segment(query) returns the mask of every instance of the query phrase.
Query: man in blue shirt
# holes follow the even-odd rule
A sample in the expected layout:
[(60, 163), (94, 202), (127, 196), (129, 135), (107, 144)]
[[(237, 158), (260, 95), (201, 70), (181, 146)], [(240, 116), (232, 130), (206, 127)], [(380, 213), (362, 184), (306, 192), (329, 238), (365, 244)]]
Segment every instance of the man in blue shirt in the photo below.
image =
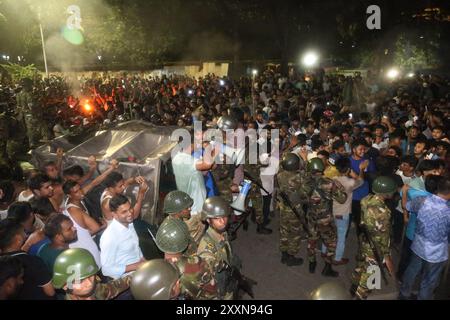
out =
[[(351, 168), (358, 176), (360, 173), (360, 165), (368, 160), (369, 164), (366, 170), (365, 174), (370, 173), (374, 173), (376, 170), (374, 162), (366, 158), (366, 152), (368, 147), (364, 139), (359, 139), (354, 141), (352, 145), (352, 154), (350, 157), (351, 164)], [(351, 214), (356, 226), (357, 233), (358, 237), (360, 233), (359, 223), (360, 225), (361, 210), (361, 206), (360, 201), (364, 198), (369, 194), (369, 183), (366, 177), (363, 185), (357, 189), (353, 191), (352, 210), (352, 214)]]
[(421, 273), (421, 279), (420, 288), (418, 296), (418, 300), (432, 300), (434, 291), (438, 287), (442, 272), (448, 260), (448, 249), (450, 230), (450, 208), (449, 204), (450, 196), (450, 180), (442, 178), (438, 185), (437, 195), (430, 195), (424, 202), (418, 213), (414, 240), (411, 249), (413, 253), (408, 267), (405, 272), (402, 285), (400, 289), (399, 299), (409, 299), (417, 276)]

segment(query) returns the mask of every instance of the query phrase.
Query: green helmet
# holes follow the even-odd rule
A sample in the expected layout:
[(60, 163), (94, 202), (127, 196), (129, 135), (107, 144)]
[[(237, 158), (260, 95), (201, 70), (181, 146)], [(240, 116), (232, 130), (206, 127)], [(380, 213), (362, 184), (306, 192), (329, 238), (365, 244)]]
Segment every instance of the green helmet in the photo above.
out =
[(283, 159), (283, 160), (281, 164), (284, 170), (289, 171), (296, 171), (300, 169), (300, 159), (297, 155), (293, 153), (288, 153)]
[(310, 160), (307, 167), (310, 172), (314, 171), (323, 172), (325, 171), (325, 167), (323, 161), (319, 158), (314, 158)]
[(395, 184), (394, 180), (389, 177), (385, 176), (381, 176), (376, 179), (375, 180), (372, 185), (372, 189), (375, 194), (390, 194), (394, 193), (397, 189), (396, 182)]
[(176, 191), (170, 192), (166, 197), (164, 201), (164, 213), (169, 214), (175, 214), (181, 212), (181, 211), (186, 209), (192, 207), (193, 203), (193, 199), (187, 194), (184, 192), (180, 191)]
[(161, 251), (165, 253), (179, 253), (185, 251), (189, 244), (190, 234), (187, 226), (185, 222), (179, 219), (170, 217), (163, 221), (163, 222), (158, 230), (156, 237), (156, 244)]
[(135, 299), (140, 300), (170, 300), (173, 287), (179, 279), (180, 276), (177, 270), (167, 261), (160, 259), (155, 259), (145, 263), (142, 267), (137, 270), (134, 274), (130, 285), (131, 291)]
[(230, 116), (224, 116), (220, 118), (217, 123), (218, 128), (223, 131), (230, 130), (236, 130), (238, 124), (237, 123), (236, 119)]
[[(85, 249), (76, 248), (74, 249), (69, 249), (62, 252), (57, 258), (55, 262), (52, 282), (55, 288), (60, 289), (64, 287), (70, 279), (77, 281), (83, 280), (96, 274), (99, 270), (94, 258), (90, 252)], [(78, 280), (75, 276), (79, 274), (80, 278)]]
[(326, 283), (320, 286), (312, 292), (310, 296), (311, 300), (350, 300), (351, 298), (349, 293), (343, 286), (339, 284), (334, 282), (329, 282), (331, 283)]
[(202, 216), (205, 218), (216, 218), (225, 217), (230, 215), (230, 204), (222, 198), (217, 196), (216, 197), (212, 197), (207, 199), (204, 203), (202, 210)]

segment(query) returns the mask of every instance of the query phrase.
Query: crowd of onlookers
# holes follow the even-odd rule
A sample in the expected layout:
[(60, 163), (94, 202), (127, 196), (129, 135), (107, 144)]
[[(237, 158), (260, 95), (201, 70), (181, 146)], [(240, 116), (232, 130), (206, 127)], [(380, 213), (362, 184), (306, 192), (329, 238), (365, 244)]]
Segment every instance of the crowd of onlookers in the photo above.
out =
[[(74, 126), (102, 125), (128, 119), (143, 119), (156, 125), (187, 127), (196, 120), (213, 126), (221, 116), (232, 114), (244, 129), (280, 129), (280, 151), (307, 150), (308, 159), (320, 157), (326, 167), (324, 176), (338, 180), (345, 186), (349, 199), (344, 205), (335, 205), (334, 214), (342, 218), (337, 225), (338, 241), (335, 260), (343, 264), (349, 263), (345, 256), (345, 240), (352, 218), (357, 224), (362, 199), (370, 193), (371, 182), (378, 176), (389, 176), (397, 183), (398, 193), (387, 204), (392, 213), (392, 243), (399, 248), (403, 243), (397, 277), (413, 283), (414, 272), (404, 273), (412, 262), (418, 271), (424, 263), (431, 268), (439, 264), (441, 273), (448, 258), (448, 246), (450, 227), (449, 191), (444, 182), (450, 178), (450, 83), (448, 79), (421, 75), (389, 82), (383, 81), (373, 75), (348, 77), (318, 73), (306, 76), (293, 73), (289, 77), (267, 71), (258, 76), (233, 79), (210, 76), (197, 80), (182, 76), (151, 78), (132, 76), (82, 79), (76, 96), (61, 78), (48, 85), (36, 85), (34, 90), (53, 97), (55, 104), (61, 106), (53, 117), (49, 117), (48, 128), (57, 136)], [(6, 175), (0, 178), (0, 298), (41, 299), (55, 297), (55, 291), (51, 283), (52, 266), (58, 254), (68, 248), (85, 248), (93, 255), (104, 276), (118, 278), (138, 268), (144, 261), (135, 233), (124, 230), (115, 221), (131, 224), (139, 215), (147, 185), (142, 177), (126, 179), (116, 172), (117, 162), (113, 161), (109, 170), (96, 177), (96, 162), (92, 158), (87, 169), (77, 166), (63, 167), (61, 150), (57, 161), (48, 163), (38, 170), (29, 171), (23, 181), (13, 181)], [(83, 202), (84, 195), (100, 184), (105, 187), (98, 202), (101, 217), (91, 215)], [(122, 193), (130, 184), (138, 184), (140, 189), (134, 209)], [(436, 219), (422, 218), (421, 212), (437, 210)], [(436, 246), (444, 250), (438, 254), (432, 252)], [(100, 241), (96, 241), (97, 234), (103, 234)], [(13, 97), (7, 103), (14, 104)]]

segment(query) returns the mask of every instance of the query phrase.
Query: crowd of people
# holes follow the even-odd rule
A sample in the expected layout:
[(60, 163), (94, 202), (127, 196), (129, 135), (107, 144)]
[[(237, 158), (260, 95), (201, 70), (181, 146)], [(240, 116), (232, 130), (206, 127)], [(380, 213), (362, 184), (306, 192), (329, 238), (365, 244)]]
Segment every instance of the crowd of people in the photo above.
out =
[[(298, 256), (302, 239), (307, 240), (309, 272), (316, 273), (318, 251), (326, 263), (322, 273), (325, 278), (340, 277), (332, 266), (349, 264), (345, 251), (348, 233), (355, 229), (358, 239), (357, 265), (348, 291), (357, 299), (367, 299), (370, 293), (371, 265), (384, 269), (401, 284), (399, 299), (411, 299), (416, 279), (421, 274), (418, 299), (432, 299), (447, 265), (450, 228), (450, 113), (450, 81), (444, 78), (424, 74), (388, 82), (374, 75), (347, 77), (319, 72), (306, 75), (293, 72), (287, 77), (269, 69), (258, 76), (233, 79), (211, 75), (198, 79), (181, 76), (155, 78), (125, 75), (121, 77), (105, 76), (80, 80), (75, 94), (68, 81), (56, 78), (35, 82), (27, 78), (20, 86), (2, 87), (1, 149), (0, 221), (0, 299), (51, 299), (56, 297), (70, 299), (175, 299), (237, 299), (243, 291), (253, 296), (251, 285), (256, 283), (240, 273), (242, 262), (233, 252), (231, 242), (236, 238), (241, 227), (248, 230), (250, 218), (257, 226), (256, 233), (262, 236), (271, 235), (270, 222), (278, 213), (280, 224), (280, 262), (291, 269), (305, 262)], [(58, 160), (27, 173), (26, 190), (22, 190), (20, 178), (11, 176), (19, 160), (44, 141), (73, 131), (104, 127), (126, 119), (141, 119), (162, 126), (188, 127), (200, 120), (203, 126), (202, 139), (207, 128), (217, 128), (223, 132), (254, 129), (258, 134), (247, 143), (265, 151), (256, 163), (228, 161), (224, 164), (218, 158), (234, 158), (222, 148), (206, 153), (214, 143), (205, 138), (201, 147), (192, 140), (189, 148), (180, 151), (171, 161), (178, 190), (165, 195), (163, 210), (167, 216), (152, 236), (161, 256), (144, 257), (138, 226), (143, 199), (149, 187), (143, 177), (123, 177), (117, 170), (117, 161), (112, 160), (110, 169), (97, 176), (96, 158), (90, 158), (88, 171), (78, 166), (66, 167), (62, 160), (63, 150), (58, 150)], [(244, 209), (230, 206), (249, 180), (252, 184)], [(96, 200), (98, 215), (85, 205), (86, 195), (100, 186), (101, 192)], [(133, 203), (122, 193), (131, 184), (139, 185), (137, 199)], [(78, 272), (80, 283), (71, 283), (74, 263), (82, 266)], [(401, 253), (399, 264), (395, 266), (391, 253), (395, 246)], [(152, 287), (144, 280), (151, 275), (158, 279)], [(274, 140), (270, 130), (278, 130), (278, 138)]]

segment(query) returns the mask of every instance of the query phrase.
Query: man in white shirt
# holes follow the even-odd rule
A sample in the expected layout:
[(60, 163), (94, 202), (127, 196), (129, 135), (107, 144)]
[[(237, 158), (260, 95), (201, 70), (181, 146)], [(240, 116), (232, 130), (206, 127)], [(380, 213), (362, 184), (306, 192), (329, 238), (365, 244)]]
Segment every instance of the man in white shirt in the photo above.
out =
[(109, 204), (114, 219), (104, 232), (100, 240), (101, 258), (102, 269), (103, 275), (116, 279), (121, 278), (136, 270), (146, 262), (139, 246), (139, 240), (133, 224), (134, 218), (133, 210), (129, 199), (123, 195), (118, 195), (111, 199)]

